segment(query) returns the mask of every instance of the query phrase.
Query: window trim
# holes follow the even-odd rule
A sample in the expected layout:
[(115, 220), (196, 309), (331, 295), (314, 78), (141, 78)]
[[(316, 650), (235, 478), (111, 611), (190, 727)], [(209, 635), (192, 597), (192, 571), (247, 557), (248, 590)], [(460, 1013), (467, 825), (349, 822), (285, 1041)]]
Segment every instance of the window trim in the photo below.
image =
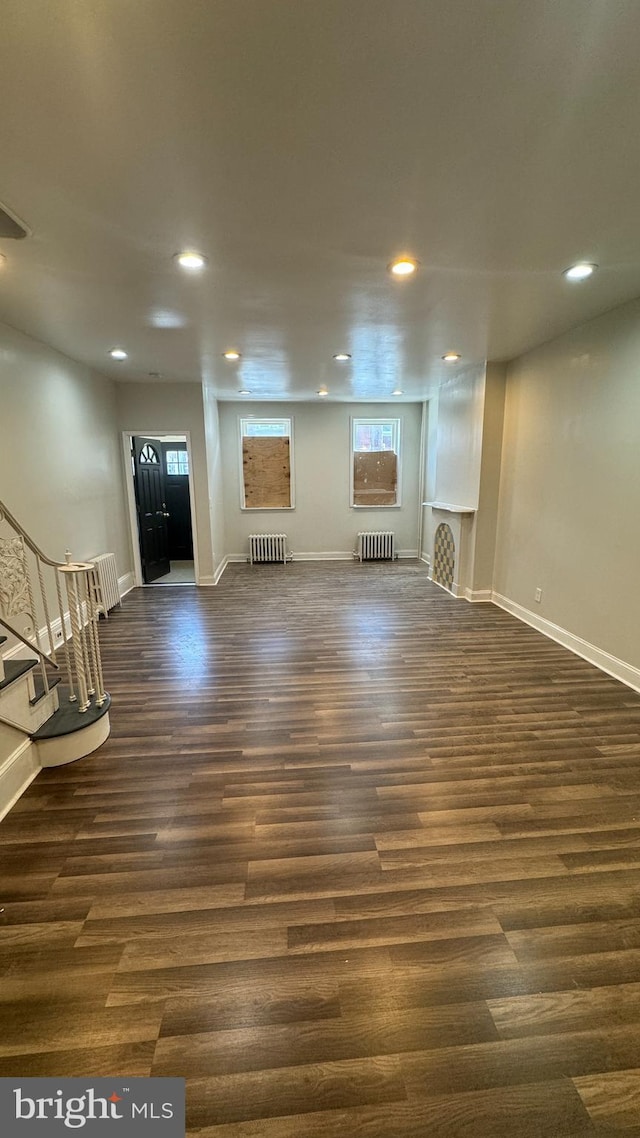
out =
[[(374, 417), (368, 416), (350, 416), (350, 437), (349, 460), (350, 468), (349, 491), (349, 507), (354, 510), (380, 510), (401, 508), (402, 504), (402, 418), (397, 416)], [(397, 475), (396, 502), (392, 504), (374, 504), (362, 505), (354, 503), (354, 457), (356, 453), (365, 453), (356, 451), (354, 447), (356, 424), (389, 424), (395, 424), (395, 451), (397, 459)]]
[[(294, 418), (288, 415), (282, 416), (245, 415), (238, 415), (238, 438), (239, 442), (238, 451), (239, 481), (240, 509), (244, 512), (275, 512), (290, 511), (295, 509), (295, 475), (294, 452)], [(244, 424), (249, 422), (264, 423), (283, 423), (288, 424), (289, 430), (290, 490), (290, 506), (246, 506), (245, 501), (243, 455)], [(265, 437), (287, 437), (285, 435)]]

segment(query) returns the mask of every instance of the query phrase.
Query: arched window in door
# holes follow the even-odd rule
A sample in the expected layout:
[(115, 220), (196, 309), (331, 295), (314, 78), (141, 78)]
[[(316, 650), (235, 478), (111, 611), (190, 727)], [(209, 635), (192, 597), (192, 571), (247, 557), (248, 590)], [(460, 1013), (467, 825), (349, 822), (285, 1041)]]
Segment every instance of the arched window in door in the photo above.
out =
[(142, 464), (159, 464), (160, 460), (159, 459), (158, 453), (154, 447), (150, 444), (146, 442), (141, 451), (139, 461)]

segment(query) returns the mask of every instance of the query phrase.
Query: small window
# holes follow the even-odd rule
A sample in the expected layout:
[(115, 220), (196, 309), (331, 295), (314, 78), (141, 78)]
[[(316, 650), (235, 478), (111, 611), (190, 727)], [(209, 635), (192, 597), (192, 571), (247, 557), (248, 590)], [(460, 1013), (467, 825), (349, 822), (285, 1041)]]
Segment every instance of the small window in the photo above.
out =
[(159, 464), (159, 458), (156, 450), (151, 444), (144, 444), (140, 453), (140, 464)]
[(188, 453), (185, 448), (180, 450), (166, 450), (166, 471), (167, 475), (189, 475)]
[(243, 437), (290, 437), (290, 419), (272, 420), (253, 420), (243, 419)]
[(362, 507), (396, 506), (400, 504), (399, 490), (400, 419), (354, 419), (352, 421), (351, 506)]
[(290, 419), (254, 419), (242, 418), (240, 422), (242, 474), (242, 509), (284, 509), (293, 507), (291, 469), (291, 447), (292, 435)]

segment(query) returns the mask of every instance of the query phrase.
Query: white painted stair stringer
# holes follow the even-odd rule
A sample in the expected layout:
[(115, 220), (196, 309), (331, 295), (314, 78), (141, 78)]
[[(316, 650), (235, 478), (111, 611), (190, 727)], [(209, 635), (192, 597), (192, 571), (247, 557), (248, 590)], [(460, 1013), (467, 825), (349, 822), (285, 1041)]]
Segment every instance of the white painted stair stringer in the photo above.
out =
[(0, 820), (6, 815), (33, 780), (41, 768), (35, 744), (22, 733), (0, 723)]
[(36, 730), (45, 723), (58, 708), (58, 698), (57, 689), (53, 688), (41, 697), (36, 704), (32, 706), (30, 701), (34, 698), (35, 690), (32, 671), (15, 678), (5, 689), (0, 689), (0, 715), (23, 728), (30, 733)]

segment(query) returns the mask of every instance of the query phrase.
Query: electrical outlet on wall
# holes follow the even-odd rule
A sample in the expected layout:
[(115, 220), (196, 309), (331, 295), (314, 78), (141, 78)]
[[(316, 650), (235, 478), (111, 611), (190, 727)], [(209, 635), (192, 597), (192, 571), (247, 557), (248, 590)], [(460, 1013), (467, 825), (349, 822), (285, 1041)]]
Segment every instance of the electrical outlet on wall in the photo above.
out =
[(534, 598), (537, 603), (540, 603), (542, 599), (542, 589), (541, 587), (537, 587), (534, 594)]

